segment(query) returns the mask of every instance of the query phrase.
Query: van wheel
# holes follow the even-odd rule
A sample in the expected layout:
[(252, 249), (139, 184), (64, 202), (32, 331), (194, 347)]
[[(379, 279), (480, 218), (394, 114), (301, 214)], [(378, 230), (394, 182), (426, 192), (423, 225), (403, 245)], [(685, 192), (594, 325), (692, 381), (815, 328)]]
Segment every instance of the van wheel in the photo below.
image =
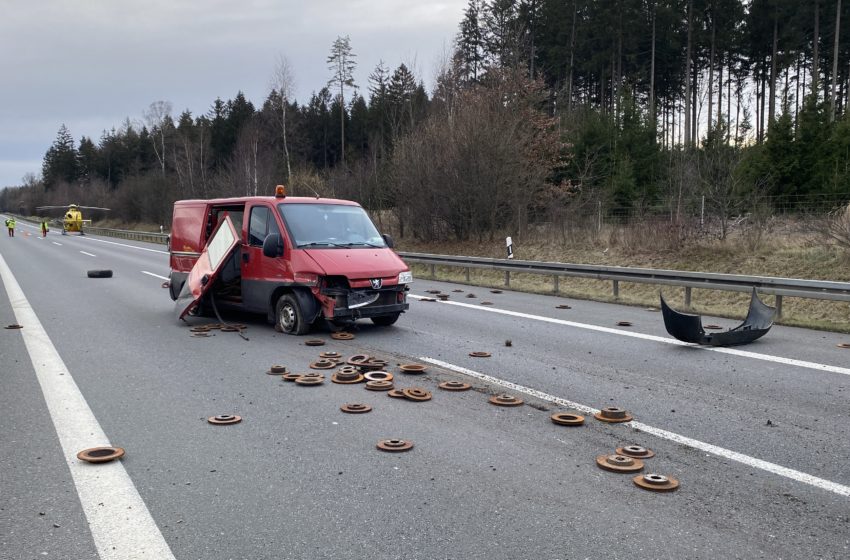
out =
[(395, 314), (383, 316), (372, 317), (371, 319), (374, 324), (378, 326), (389, 326), (394, 324), (398, 319), (401, 313), (395, 313)]
[(284, 333), (296, 335), (302, 335), (307, 333), (310, 328), (310, 324), (306, 322), (302, 309), (296, 297), (291, 294), (285, 294), (278, 299), (275, 310), (276, 322), (275, 329)]

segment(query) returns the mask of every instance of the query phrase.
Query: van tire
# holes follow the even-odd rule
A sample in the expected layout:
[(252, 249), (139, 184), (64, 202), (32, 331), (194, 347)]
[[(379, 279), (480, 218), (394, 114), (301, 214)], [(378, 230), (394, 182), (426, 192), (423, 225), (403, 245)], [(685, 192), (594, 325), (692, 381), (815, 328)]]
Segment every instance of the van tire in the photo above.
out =
[(306, 334), (310, 329), (310, 325), (305, 318), (304, 313), (298, 300), (293, 294), (283, 294), (277, 301), (275, 308), (275, 329), (286, 334), (299, 335)]
[(394, 324), (400, 317), (400, 313), (394, 313), (396, 314), (372, 317), (371, 319), (374, 324), (378, 326), (390, 326)]
[(87, 273), (88, 278), (110, 278), (114, 275), (112, 270), (88, 270)]

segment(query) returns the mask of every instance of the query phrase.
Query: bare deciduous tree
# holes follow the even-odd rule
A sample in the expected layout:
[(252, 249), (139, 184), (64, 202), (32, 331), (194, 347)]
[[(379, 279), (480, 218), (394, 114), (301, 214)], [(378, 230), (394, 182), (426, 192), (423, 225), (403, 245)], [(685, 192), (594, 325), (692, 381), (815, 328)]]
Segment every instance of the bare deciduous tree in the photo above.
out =
[(161, 100), (151, 103), (148, 109), (142, 113), (146, 125), (150, 131), (154, 151), (160, 165), (162, 176), (165, 176), (166, 157), (165, 153), (166, 149), (166, 137), (169, 130), (173, 128), (173, 121), (171, 117), (172, 105), (170, 102)]
[(288, 58), (284, 54), (279, 54), (276, 63), (272, 78), (272, 88), (280, 94), (281, 102), (281, 112), (280, 116), (281, 134), (287, 171), (287, 185), (291, 185), (292, 179), (291, 163), (287, 135), (287, 111), (289, 100), (294, 96), (295, 82), (294, 71)]

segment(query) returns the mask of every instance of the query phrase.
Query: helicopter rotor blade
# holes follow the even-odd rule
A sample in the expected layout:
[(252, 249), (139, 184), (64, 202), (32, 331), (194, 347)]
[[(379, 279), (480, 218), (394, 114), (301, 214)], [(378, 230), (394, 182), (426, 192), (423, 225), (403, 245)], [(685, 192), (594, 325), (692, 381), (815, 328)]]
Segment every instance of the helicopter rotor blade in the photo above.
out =
[(108, 208), (97, 207), (85, 206), (77, 206), (77, 208), (82, 209), (95, 210), (110, 211), (110, 209)]

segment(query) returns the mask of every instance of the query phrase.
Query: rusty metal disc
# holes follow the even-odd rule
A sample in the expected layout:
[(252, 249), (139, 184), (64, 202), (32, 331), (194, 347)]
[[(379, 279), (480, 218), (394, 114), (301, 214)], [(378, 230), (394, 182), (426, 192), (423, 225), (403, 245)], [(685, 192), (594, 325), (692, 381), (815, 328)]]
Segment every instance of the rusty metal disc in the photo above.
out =
[(189, 335), (192, 337), (200, 337), (204, 338), (206, 337), (210, 337), (210, 334), (206, 332), (196, 332)]
[(371, 411), (372, 407), (368, 405), (360, 403), (348, 403), (341, 406), (340, 408), (342, 412), (354, 414), (367, 413)]
[(406, 399), (418, 402), (422, 402), (427, 401), (432, 399), (432, 394), (428, 391), (417, 387), (412, 388), (407, 388), (402, 391)]
[(403, 364), (399, 366), (399, 370), (403, 373), (410, 374), (419, 374), (423, 373), (427, 370), (427, 366), (419, 364)]
[(489, 306), (493, 305), (493, 303), (489, 301), (481, 301), (480, 304), (485, 306)]
[(320, 353), (319, 357), (323, 359), (337, 360), (342, 358), (341, 353), (332, 351), (327, 351), (329, 352), (324, 352)]
[(283, 365), (272, 365), (266, 374), (271, 375), (282, 375), (290, 372), (287, 367)]
[(465, 383), (458, 381), (446, 381), (438, 385), (438, 388), (449, 391), (465, 391), (471, 389), (471, 384)]
[(388, 391), (387, 392), (387, 396), (395, 398), (405, 398), (405, 396), (402, 390), (400, 389), (392, 389)]
[(208, 418), (208, 422), (212, 424), (221, 425), (225, 425), (238, 423), (242, 421), (242, 417), (237, 415), (216, 415)]
[(556, 309), (571, 309), (571, 306), (565, 304), (561, 304), (556, 306)]
[(435, 294), (440, 294), (441, 292), (441, 290), (433, 289), (429, 289), (431, 290), (425, 290), (426, 293)]
[(337, 362), (330, 360), (322, 359), (317, 361), (310, 364), (309, 366), (311, 369), (324, 370), (331, 369), (337, 366)]
[(469, 298), (476, 298), (477, 296), (473, 293), (469, 293), (464, 297)]
[(619, 326), (628, 327), (633, 325), (633, 323), (629, 321), (618, 321), (616, 324)]
[(846, 349), (850, 349), (850, 343), (839, 343), (835, 345), (839, 348)]
[(294, 382), (295, 383), (302, 386), (314, 386), (323, 384), (325, 379), (324, 375), (314, 374), (308, 374), (300, 376), (297, 380), (296, 378)]
[(577, 414), (560, 412), (551, 415), (550, 418), (553, 423), (566, 426), (579, 426), (584, 425), (585, 417)]
[(393, 389), (394, 385), (392, 381), (385, 381), (377, 380), (375, 381), (370, 381), (366, 382), (365, 388), (368, 390), (377, 391), (387, 391)]
[(380, 380), (385, 381), (393, 381), (393, 374), (385, 371), (370, 371), (363, 376), (368, 381), (376, 381)]
[(469, 353), (469, 356), (474, 357), (479, 357), (483, 358), (487, 357), (491, 357), (491, 353), (482, 351), (475, 351)]
[(338, 372), (333, 374), (331, 378), (331, 382), (338, 384), (354, 384), (362, 382), (364, 379), (363, 375), (359, 373), (342, 373)]
[(427, 302), (436, 302), (437, 300), (433, 298), (426, 297), (422, 297), (421, 299), (420, 297), (420, 301)]
[(638, 475), (632, 479), (635, 485), (641, 488), (652, 491), (661, 492), (675, 491), (679, 486), (679, 481), (673, 477), (652, 473), (646, 473), (648, 474)]
[(461, 289), (455, 289), (451, 291), (454, 291), (452, 292), (458, 293), (462, 293), (465, 291)]
[(77, 459), (91, 463), (102, 463), (111, 461), (123, 457), (125, 453), (125, 449), (118, 447), (112, 447), (107, 446), (103, 447), (88, 448), (77, 453)]
[(377, 448), (383, 451), (394, 452), (401, 452), (408, 451), (414, 447), (413, 441), (396, 439), (390, 439), (388, 440), (382, 440), (377, 443)]
[(189, 330), (194, 333), (202, 333), (209, 332), (209, 330), (212, 330), (207, 326), (197, 326), (195, 327), (191, 327)]
[(331, 338), (338, 340), (351, 340), (355, 338), (354, 334), (342, 331), (344, 332), (336, 332), (331, 334)]
[(515, 406), (519, 406), (523, 404), (523, 400), (511, 395), (503, 394), (499, 395), (492, 396), (489, 400), (490, 403), (499, 406), (511, 407)]
[(500, 294), (504, 292), (501, 290), (496, 289), (492, 289), (491, 291), (490, 289), (490, 293), (496, 294)]
[(447, 294), (438, 294), (437, 296), (439, 300), (443, 301), (447, 301), (449, 299), (449, 295)]
[(325, 341), (321, 339), (308, 339), (303, 343), (307, 346), (321, 346), (325, 345)]
[(359, 366), (359, 365), (368, 361), (371, 359), (371, 356), (363, 354), (355, 354), (349, 358), (346, 362), (346, 364)]
[(284, 381), (290, 382), (293, 382), (300, 378), (306, 374), (300, 373), (288, 373), (281, 376)]
[(366, 372), (384, 370), (388, 364), (386, 360), (379, 359), (375, 358), (371, 358), (367, 361), (361, 363), (357, 365), (361, 371)]
[(224, 325), (220, 327), (220, 331), (223, 332), (238, 332), (244, 329), (245, 328), (244, 326), (228, 325)]
[(619, 407), (610, 406), (602, 409), (598, 413), (594, 414), (595, 418), (601, 421), (611, 423), (619, 423), (631, 421), (634, 417), (625, 410)]
[(620, 455), (601, 455), (596, 457), (597, 465), (601, 468), (613, 472), (625, 473), (638, 472), (644, 468), (644, 464), (641, 459)]
[(19, 324), (11, 324), (4, 327), (4, 328), (8, 330), (21, 329), (23, 328), (23, 326)]
[(336, 371), (339, 373), (348, 374), (355, 373), (359, 373), (359, 369), (355, 366), (351, 365), (343, 365)]
[(655, 452), (647, 448), (636, 445), (630, 445), (617, 448), (616, 453), (620, 455), (644, 459), (655, 457)]

